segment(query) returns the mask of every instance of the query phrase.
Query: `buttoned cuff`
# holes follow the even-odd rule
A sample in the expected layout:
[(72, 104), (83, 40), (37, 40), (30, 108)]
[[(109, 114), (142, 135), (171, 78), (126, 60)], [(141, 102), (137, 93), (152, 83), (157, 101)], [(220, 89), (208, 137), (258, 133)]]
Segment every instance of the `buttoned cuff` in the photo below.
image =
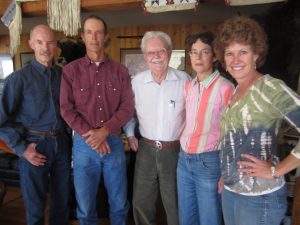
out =
[(14, 153), (20, 157), (22, 157), (24, 152), (25, 152), (25, 151), (27, 147), (25, 144), (21, 144), (17, 146), (12, 149)]

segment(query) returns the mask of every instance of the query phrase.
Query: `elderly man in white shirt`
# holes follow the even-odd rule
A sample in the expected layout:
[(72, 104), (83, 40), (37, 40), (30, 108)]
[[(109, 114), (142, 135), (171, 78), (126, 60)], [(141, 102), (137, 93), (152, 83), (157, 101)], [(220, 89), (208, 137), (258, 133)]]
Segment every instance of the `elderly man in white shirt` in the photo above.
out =
[(132, 119), (124, 128), (132, 150), (137, 151), (133, 189), (133, 212), (136, 225), (146, 225), (155, 224), (156, 218), (156, 202), (159, 190), (161, 195), (164, 208), (166, 212), (167, 216), (168, 225), (178, 225), (178, 210), (176, 180), (176, 171), (178, 156), (180, 149), (179, 138), (184, 126), (185, 120), (185, 82), (191, 78), (185, 72), (174, 69), (168, 66), (172, 51), (172, 43), (170, 38), (166, 33), (158, 31), (150, 31), (145, 33), (141, 45), (141, 49), (144, 55), (145, 60), (150, 69), (140, 73), (135, 76), (132, 81), (137, 119), (139, 123), (139, 130), (142, 138), (138, 141), (134, 134), (134, 130), (136, 123), (136, 119)]

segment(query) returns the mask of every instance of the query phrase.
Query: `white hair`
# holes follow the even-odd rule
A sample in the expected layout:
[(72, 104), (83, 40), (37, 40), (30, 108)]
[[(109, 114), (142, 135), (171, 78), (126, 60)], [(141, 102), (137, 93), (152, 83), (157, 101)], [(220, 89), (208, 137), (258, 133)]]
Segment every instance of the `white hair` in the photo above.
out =
[(168, 50), (171, 50), (172, 48), (172, 43), (171, 39), (169, 35), (161, 31), (147, 31), (144, 35), (141, 42), (141, 49), (143, 53), (145, 49), (145, 45), (148, 40), (155, 38), (159, 38), (163, 40), (167, 45), (168, 46)]

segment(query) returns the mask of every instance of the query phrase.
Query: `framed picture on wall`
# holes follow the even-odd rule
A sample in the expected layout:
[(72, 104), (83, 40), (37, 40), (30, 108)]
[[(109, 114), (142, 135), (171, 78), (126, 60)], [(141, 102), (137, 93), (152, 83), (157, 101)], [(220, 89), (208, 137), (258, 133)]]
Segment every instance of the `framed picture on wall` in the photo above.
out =
[[(129, 49), (125, 48), (120, 50), (121, 62), (121, 63), (127, 67), (131, 76), (132, 77), (136, 75), (138, 73), (148, 69), (148, 67), (144, 59), (144, 57), (140, 49)], [(179, 70), (185, 71), (185, 50), (172, 50), (171, 60), (170, 58), (169, 66)]]
[(132, 77), (134, 76), (138, 73), (148, 69), (148, 67), (145, 61), (142, 53), (140, 49), (130, 49), (124, 48), (126, 49), (121, 49), (120, 52), (121, 60), (120, 60), (123, 65), (127, 67), (130, 75)]
[(180, 70), (184, 71), (185, 69), (185, 50), (172, 50), (172, 54), (170, 59), (169, 66), (174, 68)]
[(31, 61), (33, 58), (34, 60), (34, 52), (23, 52), (25, 53), (20, 53), (20, 59), (21, 67), (25, 66), (25, 65)]

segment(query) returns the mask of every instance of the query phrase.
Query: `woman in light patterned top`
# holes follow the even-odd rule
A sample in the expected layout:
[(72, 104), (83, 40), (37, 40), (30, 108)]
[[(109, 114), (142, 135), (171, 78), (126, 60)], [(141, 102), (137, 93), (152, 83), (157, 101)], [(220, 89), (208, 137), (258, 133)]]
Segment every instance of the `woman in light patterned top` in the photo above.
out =
[(280, 225), (287, 208), (286, 195), (286, 187), (283, 175), (300, 165), (300, 143), (293, 149), (290, 155), (281, 162), (278, 156), (277, 143), (277, 135), (281, 122), (285, 120), (300, 131), (300, 97), (286, 86), (284, 82), (274, 78), (268, 74), (264, 75), (258, 72), (255, 68), (262, 65), (266, 57), (268, 47), (266, 34), (260, 25), (252, 19), (242, 16), (237, 16), (227, 20), (221, 25), (214, 43), (215, 51), (219, 60), (225, 63), (226, 69), (238, 83), (234, 93), (228, 105), (222, 113), (221, 122), (222, 131), (221, 154), (221, 164), (224, 187), (222, 193), (222, 207), (226, 225)]

